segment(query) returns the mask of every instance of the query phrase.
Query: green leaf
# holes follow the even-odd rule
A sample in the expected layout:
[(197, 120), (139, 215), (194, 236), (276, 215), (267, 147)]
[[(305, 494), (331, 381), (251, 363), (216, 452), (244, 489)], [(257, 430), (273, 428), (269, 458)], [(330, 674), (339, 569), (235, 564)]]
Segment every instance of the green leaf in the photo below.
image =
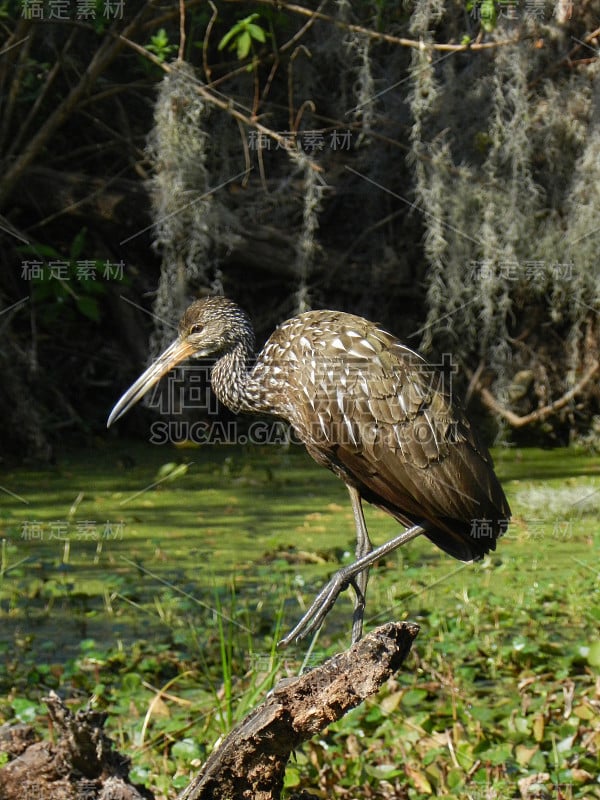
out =
[(259, 13), (254, 13), (239, 21), (223, 36), (218, 45), (218, 50), (222, 50), (230, 41), (236, 37), (248, 27), (253, 20), (259, 17)]
[(493, 746), (486, 750), (477, 754), (482, 761), (491, 763), (493, 765), (501, 765), (506, 763), (512, 756), (512, 745), (507, 743), (497, 745)]
[(413, 689), (406, 692), (402, 698), (402, 704), (406, 706), (415, 706), (420, 704), (424, 701), (427, 696), (427, 691), (423, 689)]
[(139, 783), (145, 786), (150, 784), (149, 783), (151, 776), (150, 769), (145, 767), (139, 766), (133, 766), (130, 770), (129, 775), (129, 779), (136, 783)]
[(236, 49), (238, 59), (242, 60), (246, 58), (250, 51), (253, 39), (263, 43), (266, 41), (266, 33), (259, 25), (253, 24), (254, 20), (259, 18), (259, 13), (254, 13), (239, 21), (223, 36), (218, 45), (218, 51), (223, 50), (227, 45), (231, 44), (230, 49)]
[(449, 789), (454, 790), (461, 786), (464, 780), (464, 774), (462, 770), (458, 768), (454, 768), (449, 770), (446, 780)]
[(158, 59), (162, 62), (172, 52), (177, 49), (176, 45), (169, 44), (169, 40), (168, 35), (165, 29), (161, 28), (155, 34), (151, 36), (151, 42), (145, 46), (147, 49), (155, 54)]
[(73, 260), (77, 260), (81, 254), (85, 245), (85, 241), (87, 230), (84, 226), (79, 233), (75, 237), (71, 245), (70, 252), (70, 258)]
[(87, 296), (82, 296), (77, 298), (77, 306), (83, 315), (96, 322), (100, 321), (100, 311), (98, 303), (94, 298)]
[(153, 45), (157, 48), (161, 49), (165, 47), (168, 43), (168, 37), (165, 29), (161, 28), (156, 34), (151, 37), (151, 41)]
[(172, 481), (186, 474), (189, 466), (187, 463), (181, 464), (174, 462), (169, 462), (162, 465), (159, 469), (157, 475), (158, 480), (168, 481)]
[(494, 719), (495, 715), (493, 708), (482, 706), (474, 706), (469, 710), (473, 718), (482, 722), (487, 723)]
[(125, 693), (132, 695), (140, 687), (142, 683), (142, 679), (140, 675), (136, 673), (128, 673), (123, 676), (122, 684), (122, 688)]
[(16, 698), (12, 701), (11, 705), (15, 714), (16, 719), (21, 723), (30, 723), (34, 721), (38, 713), (37, 706), (34, 702), (25, 698)]
[[(405, 774), (405, 769), (394, 763), (392, 764), (384, 764), (370, 765), (366, 764), (364, 767), (366, 773), (380, 780), (389, 780), (390, 778)], [(410, 777), (414, 777), (411, 771)], [(421, 777), (420, 773), (417, 777)]]
[(291, 767), (286, 769), (285, 773), (284, 782), (284, 788), (293, 788), (299, 786), (301, 781), (300, 776), (300, 772), (293, 767)]
[(232, 28), (223, 36), (218, 45), (218, 49), (219, 51), (223, 50), (232, 39), (238, 34), (239, 30), (239, 24)]
[(184, 738), (173, 745), (171, 753), (174, 758), (178, 758), (188, 762), (192, 761), (193, 759), (200, 758), (202, 754), (201, 749), (197, 742), (190, 738)]
[(259, 26), (254, 24), (250, 24), (247, 26), (247, 30), (251, 37), (258, 41), (262, 43), (266, 43), (266, 34), (264, 30)]
[(587, 660), (590, 666), (596, 667), (600, 667), (600, 640), (596, 640), (590, 644), (587, 654)]
[(237, 38), (237, 55), (239, 60), (243, 60), (247, 57), (251, 47), (251, 42), (252, 42), (250, 34), (246, 30)]
[(492, 31), (496, 26), (497, 16), (496, 8), (494, 0), (484, 0), (481, 4), (480, 10), (481, 24), (485, 31), (488, 32)]

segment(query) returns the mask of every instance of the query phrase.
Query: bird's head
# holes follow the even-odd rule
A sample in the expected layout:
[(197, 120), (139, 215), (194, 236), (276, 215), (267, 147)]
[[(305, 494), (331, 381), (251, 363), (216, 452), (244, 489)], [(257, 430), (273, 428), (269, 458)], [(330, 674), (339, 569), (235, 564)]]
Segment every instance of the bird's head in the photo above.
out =
[(181, 318), (178, 329), (178, 336), (119, 399), (108, 418), (107, 427), (123, 415), (145, 395), (165, 374), (182, 361), (190, 357), (200, 358), (212, 356), (223, 356), (241, 344), (247, 351), (251, 351), (254, 339), (251, 323), (245, 312), (233, 302), (222, 296), (213, 296), (197, 300), (188, 307)]

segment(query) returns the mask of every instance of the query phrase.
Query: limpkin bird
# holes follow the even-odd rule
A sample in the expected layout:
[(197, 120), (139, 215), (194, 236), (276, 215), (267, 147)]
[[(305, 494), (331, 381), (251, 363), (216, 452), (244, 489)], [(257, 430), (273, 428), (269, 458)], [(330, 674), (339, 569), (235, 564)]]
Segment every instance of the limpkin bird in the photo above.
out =
[[(331, 310), (309, 311), (282, 323), (269, 338), (259, 355), (254, 359), (254, 332), (248, 316), (237, 304), (219, 295), (194, 301), (182, 315), (178, 337), (118, 400), (107, 421), (109, 426), (141, 398), (169, 370), (187, 357), (216, 357), (210, 379), (215, 394), (231, 411), (268, 413), (287, 420), (317, 463), (332, 470), (348, 486), (356, 530), (356, 561), (336, 572), (292, 631), (279, 643), (283, 646), (300, 639), (319, 628), (341, 591), (351, 585), (355, 594), (352, 641), (361, 637), (369, 569), (375, 562), (421, 533), (457, 560), (474, 561), (496, 547), (496, 540), (506, 529), (511, 512), (485, 446), (478, 439), (466, 415), (454, 400), (442, 374), (385, 330), (359, 316)], [(367, 531), (361, 499), (383, 509), (408, 529), (374, 550)]]

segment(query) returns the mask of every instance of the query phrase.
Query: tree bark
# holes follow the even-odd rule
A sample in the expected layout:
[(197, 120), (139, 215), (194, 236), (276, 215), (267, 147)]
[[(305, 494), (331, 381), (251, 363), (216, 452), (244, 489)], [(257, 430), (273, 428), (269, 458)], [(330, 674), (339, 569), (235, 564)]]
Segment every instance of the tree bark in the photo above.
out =
[(7, 740), (3, 748), (17, 757), (0, 770), (0, 800), (94, 800), (150, 800), (154, 796), (144, 788), (131, 784), (128, 779), (129, 759), (113, 750), (113, 742), (102, 731), (108, 714), (87, 709), (73, 714), (55, 693), (51, 693), (45, 700), (57, 742), (37, 742), (26, 747), (29, 736), (28, 731), (21, 731), (22, 736), (16, 736), (14, 731), (5, 733), (3, 739)]
[(322, 665), (295, 679), (283, 681), (271, 692), (266, 701), (242, 721), (212, 753), (198, 775), (180, 796), (179, 800), (213, 800), (218, 797), (233, 800), (275, 800), (280, 797), (286, 765), (292, 751), (305, 741), (379, 690), (384, 682), (396, 672), (408, 654), (419, 629), (414, 623), (389, 623), (376, 629), (344, 653), (334, 656)]

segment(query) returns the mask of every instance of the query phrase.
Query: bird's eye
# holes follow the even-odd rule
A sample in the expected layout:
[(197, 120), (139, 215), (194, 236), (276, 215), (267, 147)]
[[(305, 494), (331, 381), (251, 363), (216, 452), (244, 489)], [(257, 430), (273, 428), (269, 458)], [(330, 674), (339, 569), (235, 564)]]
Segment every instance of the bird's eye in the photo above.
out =
[(202, 332), (204, 327), (201, 323), (196, 323), (191, 326), (190, 331), (191, 334), (198, 334)]

